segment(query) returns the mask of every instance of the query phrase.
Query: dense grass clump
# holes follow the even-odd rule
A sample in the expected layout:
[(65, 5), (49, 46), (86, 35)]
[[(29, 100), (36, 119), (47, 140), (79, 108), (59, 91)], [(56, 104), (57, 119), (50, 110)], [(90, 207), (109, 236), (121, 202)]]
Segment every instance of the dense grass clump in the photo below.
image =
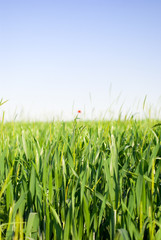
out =
[(161, 240), (161, 126), (152, 120), (137, 121), (133, 119), (121, 121), (80, 122), (76, 119), (72, 122), (30, 123), (1, 123), (0, 148), (0, 239), (72, 239), (76, 240), (87, 239), (151, 239)]

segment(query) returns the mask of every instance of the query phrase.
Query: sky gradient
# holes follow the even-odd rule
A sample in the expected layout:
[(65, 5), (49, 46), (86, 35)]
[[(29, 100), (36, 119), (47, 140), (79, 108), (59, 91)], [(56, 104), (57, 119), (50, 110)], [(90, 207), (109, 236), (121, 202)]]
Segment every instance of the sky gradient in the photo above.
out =
[(0, 110), (0, 117), (5, 110), (5, 116), (7, 120), (14, 119), (40, 120), (63, 119), (73, 119), (79, 109), (83, 110), (81, 118), (101, 118), (105, 116), (109, 118), (113, 114), (116, 118), (122, 105), (122, 112), (142, 113), (142, 104), (147, 94), (147, 107), (151, 106), (160, 109), (161, 103), (161, 1), (138, 0), (134, 1), (84, 0), (55, 0), (51, 1), (33, 0), (24, 1), (0, 0), (0, 99), (9, 100)]

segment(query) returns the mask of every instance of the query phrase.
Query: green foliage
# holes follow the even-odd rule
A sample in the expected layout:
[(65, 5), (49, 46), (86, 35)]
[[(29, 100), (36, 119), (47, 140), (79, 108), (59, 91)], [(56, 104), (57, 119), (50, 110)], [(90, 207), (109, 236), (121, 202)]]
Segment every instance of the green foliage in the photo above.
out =
[(131, 118), (122, 121), (82, 122), (76, 119), (72, 122), (30, 123), (0, 123), (1, 134), (0, 143), (0, 239), (67, 239), (79, 240), (84, 239), (137, 239), (151, 239), (159, 240), (161, 236), (161, 131), (160, 124), (153, 120), (137, 121)]

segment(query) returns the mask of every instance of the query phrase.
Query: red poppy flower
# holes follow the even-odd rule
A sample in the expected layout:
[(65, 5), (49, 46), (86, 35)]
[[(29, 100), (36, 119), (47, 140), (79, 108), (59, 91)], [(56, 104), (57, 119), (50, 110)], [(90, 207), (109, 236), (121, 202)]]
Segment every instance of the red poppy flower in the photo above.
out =
[(78, 113), (81, 113), (81, 110), (78, 110)]

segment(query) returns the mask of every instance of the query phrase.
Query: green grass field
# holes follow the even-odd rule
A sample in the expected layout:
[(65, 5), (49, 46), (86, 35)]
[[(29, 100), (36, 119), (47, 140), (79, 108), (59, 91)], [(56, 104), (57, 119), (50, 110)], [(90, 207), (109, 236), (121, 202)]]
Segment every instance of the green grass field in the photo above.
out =
[(131, 118), (123, 121), (94, 121), (82, 122), (76, 119), (72, 122), (30, 123), (3, 123), (3, 119), (0, 126), (0, 239), (12, 239), (17, 240), (26, 239), (72, 239), (76, 240), (87, 239), (134, 239), (139, 240), (143, 239), (156, 240), (161, 240), (161, 127), (156, 120), (135, 120)]

